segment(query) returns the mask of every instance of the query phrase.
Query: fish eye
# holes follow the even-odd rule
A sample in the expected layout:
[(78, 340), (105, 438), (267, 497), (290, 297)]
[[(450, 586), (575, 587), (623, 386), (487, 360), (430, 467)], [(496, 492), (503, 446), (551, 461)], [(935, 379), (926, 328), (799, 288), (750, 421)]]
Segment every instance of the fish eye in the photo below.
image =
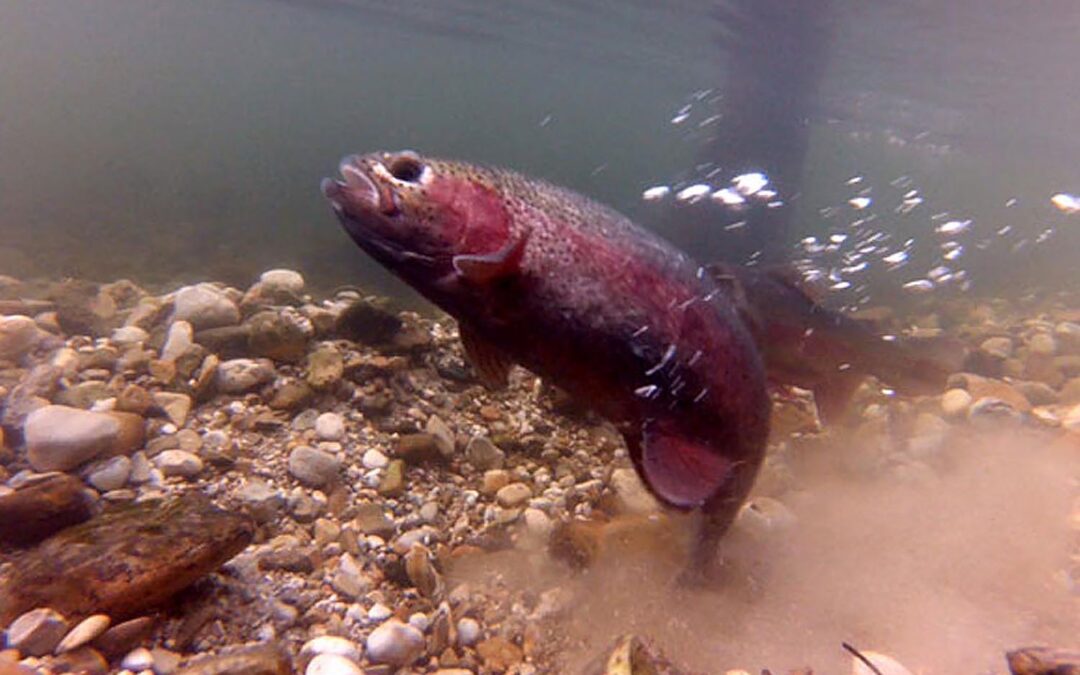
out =
[(419, 180), (424, 170), (424, 166), (420, 159), (414, 155), (408, 154), (402, 154), (394, 157), (389, 163), (387, 168), (391, 175), (396, 179), (405, 182), (414, 183)]

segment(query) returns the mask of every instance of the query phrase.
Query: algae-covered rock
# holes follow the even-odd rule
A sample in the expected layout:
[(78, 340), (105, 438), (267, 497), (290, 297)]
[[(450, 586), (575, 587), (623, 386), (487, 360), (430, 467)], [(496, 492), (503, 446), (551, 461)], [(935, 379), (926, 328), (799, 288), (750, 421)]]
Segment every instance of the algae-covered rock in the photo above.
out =
[(247, 517), (218, 509), (199, 493), (190, 493), (176, 499), (117, 506), (80, 525), (63, 530), (17, 558), (11, 574), (0, 582), (0, 626), (33, 607), (47, 606), (75, 618), (103, 612), (116, 620), (134, 616), (162, 603), (198, 579), (211, 572), (245, 548), (253, 538), (253, 525)]

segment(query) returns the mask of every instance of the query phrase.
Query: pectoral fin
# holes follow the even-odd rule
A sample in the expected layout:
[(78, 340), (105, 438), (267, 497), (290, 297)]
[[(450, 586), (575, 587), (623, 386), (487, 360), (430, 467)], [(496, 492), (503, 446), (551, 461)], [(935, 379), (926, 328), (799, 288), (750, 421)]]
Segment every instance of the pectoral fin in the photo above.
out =
[(455, 270), (467, 280), (475, 284), (483, 284), (514, 275), (519, 271), (524, 252), (527, 236), (522, 236), (512, 240), (498, 250), (490, 253), (478, 254), (465, 254), (454, 256), (452, 262)]
[(503, 351), (482, 337), (470, 326), (464, 323), (459, 323), (459, 331), (464, 349), (469, 361), (482, 384), (489, 389), (496, 390), (505, 388), (508, 384), (509, 373), (514, 364), (512, 359)]
[(720, 454), (711, 446), (699, 440), (681, 434), (670, 425), (650, 420), (644, 426), (641, 441), (641, 449), (638, 467), (646, 484), (658, 499), (675, 508), (688, 509), (699, 507), (716, 494), (732, 474), (733, 462)]

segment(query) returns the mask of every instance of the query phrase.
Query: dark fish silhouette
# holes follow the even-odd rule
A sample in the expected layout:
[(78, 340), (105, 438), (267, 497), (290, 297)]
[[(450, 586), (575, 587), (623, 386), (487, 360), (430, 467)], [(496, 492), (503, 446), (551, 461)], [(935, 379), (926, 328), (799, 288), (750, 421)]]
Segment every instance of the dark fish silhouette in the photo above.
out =
[(611, 209), (574, 192), (509, 171), (429, 158), (408, 151), (347, 157), (340, 165), (341, 181), (323, 180), (322, 189), (349, 235), (364, 250), (458, 320), (465, 348), (484, 379), (491, 385), (504, 384), (511, 364), (518, 363), (561, 387), (619, 426), (639, 475), (661, 502), (680, 510), (701, 509), (705, 517), (690, 567), (691, 575), (703, 573), (714, 556), (717, 541), (730, 524), (752, 484), (762, 460), (768, 429), (769, 404), (763, 368), (752, 338), (728, 297), (705, 270), (665, 241)]
[(708, 268), (720, 286), (724, 288), (754, 336), (764, 360), (768, 379), (775, 384), (792, 385), (812, 390), (823, 422), (834, 422), (842, 416), (854, 391), (868, 375), (873, 375), (900, 393), (908, 395), (928, 395), (942, 392), (950, 374), (959, 370), (963, 357), (963, 350), (944, 341), (925, 341), (920, 345), (879, 335), (863, 322), (824, 307), (808, 291), (797, 271), (793, 269), (713, 264)]

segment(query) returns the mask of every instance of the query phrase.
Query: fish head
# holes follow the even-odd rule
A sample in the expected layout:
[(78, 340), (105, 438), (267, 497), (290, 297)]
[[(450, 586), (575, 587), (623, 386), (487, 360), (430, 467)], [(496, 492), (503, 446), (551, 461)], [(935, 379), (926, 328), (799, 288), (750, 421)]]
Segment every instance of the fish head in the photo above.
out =
[(423, 291), (425, 286), (455, 278), (457, 261), (495, 255), (511, 243), (511, 218), (494, 172), (471, 164), (425, 157), (411, 150), (348, 156), (339, 164), (340, 180), (324, 179), (322, 189), (347, 233), (359, 246), (382, 264)]

